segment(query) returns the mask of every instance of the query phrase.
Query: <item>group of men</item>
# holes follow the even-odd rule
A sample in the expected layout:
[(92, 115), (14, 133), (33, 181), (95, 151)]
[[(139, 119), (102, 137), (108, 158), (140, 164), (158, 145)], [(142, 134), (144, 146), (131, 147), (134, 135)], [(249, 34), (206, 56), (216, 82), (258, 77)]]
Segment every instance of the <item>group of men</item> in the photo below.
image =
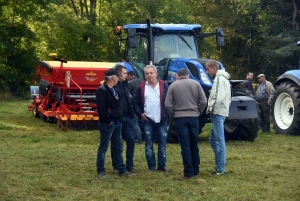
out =
[[(140, 134), (139, 125), (143, 128), (143, 132), (145, 144), (145, 155), (149, 171), (156, 171), (170, 172), (166, 165), (167, 123), (169, 117), (173, 117), (175, 123), (181, 148), (184, 170), (184, 176), (179, 178), (179, 180), (185, 180), (193, 177), (199, 174), (200, 168), (200, 155), (198, 145), (199, 123), (199, 116), (207, 106), (206, 112), (210, 115), (211, 121), (213, 124), (209, 139), (215, 155), (215, 171), (211, 174), (216, 175), (224, 175), (226, 163), (226, 152), (223, 123), (228, 115), (231, 95), (229, 79), (229, 74), (223, 70), (220, 70), (218, 62), (211, 60), (205, 63), (207, 73), (213, 79), (213, 84), (208, 101), (200, 84), (196, 81), (189, 79), (189, 73), (187, 69), (180, 69), (178, 72), (178, 79), (169, 86), (162, 80), (158, 79), (158, 73), (155, 65), (149, 65), (144, 68), (145, 80), (143, 81), (136, 78), (134, 72), (128, 72), (129, 83), (127, 80), (127, 70), (125, 66), (118, 64), (113, 68), (106, 71), (105, 76), (105, 82), (96, 90), (96, 97), (97, 109), (100, 117), (98, 127), (100, 134), (100, 143), (98, 148), (96, 165), (98, 176), (102, 178), (106, 177), (105, 170), (105, 156), (111, 141), (111, 152), (113, 172), (121, 175), (136, 176), (138, 171), (134, 168), (134, 154), (135, 142), (140, 143), (142, 139)], [(126, 140), (126, 163), (124, 163), (122, 155), (123, 147), (122, 139)], [(155, 140), (158, 144), (157, 163), (153, 146)]]
[[(267, 81), (264, 74), (259, 74), (257, 77), (258, 82), (258, 86), (254, 97), (257, 101), (260, 112), (260, 127), (263, 133), (264, 132), (270, 132), (270, 108), (274, 90), (274, 88), (271, 82)], [(254, 90), (252, 84), (253, 77), (253, 73), (249, 71), (246, 75), (246, 80), (243, 82), (242, 87), (243, 88), (250, 93), (254, 95)]]

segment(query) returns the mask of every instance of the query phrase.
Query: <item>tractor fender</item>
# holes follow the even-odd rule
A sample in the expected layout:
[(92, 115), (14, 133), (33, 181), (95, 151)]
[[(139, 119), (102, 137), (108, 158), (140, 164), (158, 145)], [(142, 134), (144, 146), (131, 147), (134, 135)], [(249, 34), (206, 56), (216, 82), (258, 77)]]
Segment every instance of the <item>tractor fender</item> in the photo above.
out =
[(288, 71), (282, 75), (278, 77), (275, 83), (275, 84), (279, 86), (281, 83), (289, 81), (293, 81), (295, 83), (299, 86), (300, 86), (300, 70), (290, 70), (292, 71)]

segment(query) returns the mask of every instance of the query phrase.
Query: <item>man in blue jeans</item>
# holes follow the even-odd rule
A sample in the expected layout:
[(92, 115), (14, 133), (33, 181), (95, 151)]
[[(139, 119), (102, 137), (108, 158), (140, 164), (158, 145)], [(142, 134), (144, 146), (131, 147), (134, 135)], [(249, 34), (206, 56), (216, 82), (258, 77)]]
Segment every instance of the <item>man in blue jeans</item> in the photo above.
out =
[[(122, 118), (122, 125), (121, 134), (126, 143), (126, 170), (132, 173), (136, 173), (137, 172), (135, 168), (134, 167), (134, 156), (135, 142), (134, 137), (133, 122), (134, 114), (132, 102), (132, 97), (129, 91), (128, 84), (127, 79), (126, 81), (127, 75), (126, 67), (119, 63), (117, 63), (114, 68), (114, 69), (118, 71), (119, 77), (119, 81), (117, 85), (115, 87), (119, 93), (120, 95), (120, 109), (123, 115)], [(115, 147), (113, 142), (111, 145), (111, 150), (112, 164), (114, 169), (113, 171), (114, 173), (118, 173), (119, 171), (116, 165), (116, 162)]]
[(156, 171), (156, 161), (154, 152), (153, 148), (153, 144), (155, 139), (155, 133), (158, 146), (158, 165), (157, 170), (167, 172), (171, 171), (166, 168), (166, 155), (167, 133), (167, 113), (164, 105), (165, 99), (168, 89), (168, 85), (163, 81), (158, 79), (157, 76), (158, 75), (157, 68), (153, 65), (147, 65), (144, 69), (146, 80), (141, 83), (136, 91), (133, 98), (134, 104), (134, 110), (137, 116), (142, 120), (144, 128), (145, 150), (146, 159), (148, 164), (149, 171)]
[(123, 162), (122, 154), (123, 146), (121, 134), (122, 124), (122, 117), (123, 115), (120, 109), (119, 94), (114, 88), (117, 84), (119, 80), (117, 71), (113, 69), (108, 69), (105, 74), (105, 80), (104, 84), (99, 87), (96, 91), (96, 98), (97, 110), (100, 117), (99, 119), (98, 126), (100, 134), (100, 143), (98, 148), (96, 164), (98, 176), (100, 178), (106, 178), (104, 164), (105, 166), (105, 157), (110, 141), (114, 145), (116, 166), (120, 175), (136, 176), (136, 173), (132, 173), (126, 170), (125, 164)]
[[(128, 82), (129, 90), (132, 96), (133, 97), (139, 85), (143, 80), (140, 79), (136, 77), (136, 74), (134, 70), (132, 70), (128, 72)], [(143, 143), (142, 142), (142, 138), (140, 122), (139, 118), (135, 115), (134, 116), (133, 120), (134, 134), (135, 142), (139, 144)]]
[(226, 149), (224, 131), (224, 122), (229, 113), (229, 108), (231, 100), (231, 89), (229, 81), (230, 75), (224, 70), (219, 70), (219, 64), (215, 60), (211, 60), (205, 63), (207, 74), (212, 78), (213, 82), (212, 88), (209, 96), (207, 110), (207, 114), (210, 114), (210, 118), (212, 123), (212, 128), (209, 139), (212, 148), (214, 152), (215, 158), (215, 170), (211, 175), (224, 175), (226, 172)]
[(184, 169), (184, 176), (179, 178), (179, 180), (185, 180), (193, 177), (199, 174), (200, 156), (198, 145), (199, 125), (199, 116), (204, 110), (207, 104), (207, 100), (204, 92), (199, 82), (189, 79), (189, 70), (183, 68), (178, 71), (178, 80), (177, 80), (171, 84), (167, 93), (165, 104), (169, 117), (174, 117), (175, 126), (177, 131), (180, 144), (181, 148), (181, 153), (183, 161)]

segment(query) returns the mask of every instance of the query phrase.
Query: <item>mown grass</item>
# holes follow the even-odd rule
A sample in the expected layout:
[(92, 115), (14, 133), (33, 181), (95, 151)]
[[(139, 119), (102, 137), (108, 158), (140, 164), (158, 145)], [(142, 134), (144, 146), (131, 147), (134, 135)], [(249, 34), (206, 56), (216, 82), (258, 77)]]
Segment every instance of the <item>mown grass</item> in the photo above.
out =
[(107, 152), (106, 163), (107, 179), (99, 180), (96, 173), (95, 162), (99, 139), (99, 131), (59, 131), (54, 124), (49, 124), (33, 117), (27, 110), (28, 101), (13, 100), (15, 101), (0, 101), (0, 200), (138, 200), (143, 201), (159, 200), (300, 200), (300, 172), (299, 168), (300, 136), (278, 135), (273, 132), (269, 134), (260, 133), (254, 142), (227, 142), (227, 176), (214, 177), (210, 174), (214, 166), (213, 154), (208, 141), (209, 125), (205, 126), (205, 131), (200, 135), (201, 167), (200, 175), (193, 179), (185, 181), (177, 181), (178, 177), (182, 176), (183, 167), (180, 152), (180, 146), (176, 144), (167, 144), (167, 168), (174, 170), (170, 173), (154, 172), (148, 172), (144, 152), (144, 145), (137, 145), (135, 151), (135, 166), (139, 172), (138, 177), (122, 177), (112, 174), (110, 151)]

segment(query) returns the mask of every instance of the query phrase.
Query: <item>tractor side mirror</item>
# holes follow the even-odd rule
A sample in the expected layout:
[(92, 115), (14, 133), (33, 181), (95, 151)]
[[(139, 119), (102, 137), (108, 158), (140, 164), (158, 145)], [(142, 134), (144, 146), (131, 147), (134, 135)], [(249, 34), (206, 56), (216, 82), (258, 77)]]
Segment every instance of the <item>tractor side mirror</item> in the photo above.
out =
[(129, 44), (127, 44), (129, 48), (136, 48), (137, 46), (137, 40), (136, 33), (136, 29), (128, 29), (128, 38), (127, 43)]
[(218, 46), (223, 47), (224, 47), (224, 32), (222, 28), (217, 28), (216, 31), (216, 41)]

